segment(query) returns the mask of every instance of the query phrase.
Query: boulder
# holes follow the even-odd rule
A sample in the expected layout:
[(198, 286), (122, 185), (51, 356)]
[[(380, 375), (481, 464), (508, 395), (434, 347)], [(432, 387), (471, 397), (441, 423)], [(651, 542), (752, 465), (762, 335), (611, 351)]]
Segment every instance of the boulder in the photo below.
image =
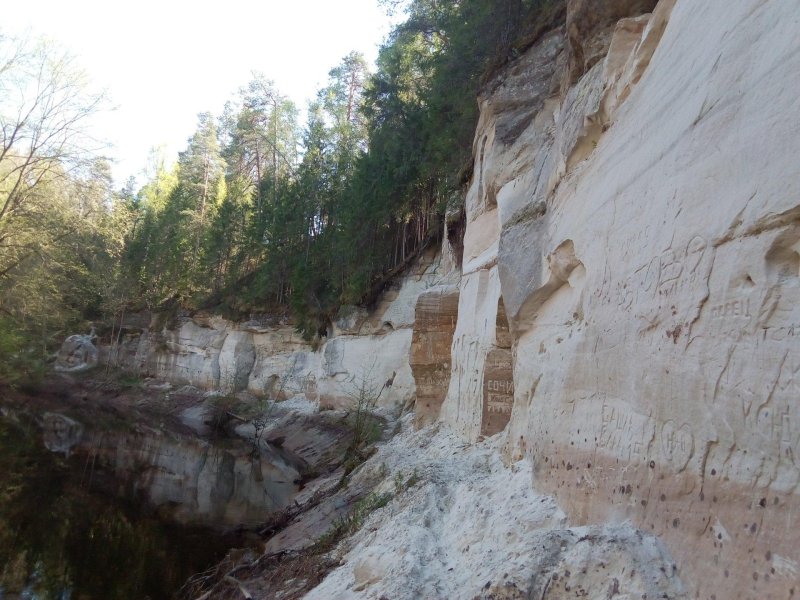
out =
[(67, 373), (74, 373), (86, 371), (94, 367), (98, 364), (99, 356), (99, 352), (93, 341), (93, 336), (76, 334), (66, 338), (63, 343), (56, 356), (55, 369), (57, 371)]

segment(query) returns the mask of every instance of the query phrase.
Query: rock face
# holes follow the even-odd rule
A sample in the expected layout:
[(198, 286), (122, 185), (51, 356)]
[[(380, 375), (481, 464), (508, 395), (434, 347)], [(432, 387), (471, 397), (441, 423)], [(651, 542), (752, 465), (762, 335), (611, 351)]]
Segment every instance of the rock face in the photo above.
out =
[(458, 315), (458, 305), (459, 293), (457, 288), (446, 287), (437, 290), (424, 293), (419, 296), (415, 311), (415, 323), (409, 360), (416, 386), (415, 411), (415, 422), (417, 426), (423, 426), (434, 422), (438, 419), (440, 410), (448, 389), (451, 358), (451, 345)]
[[(573, 598), (562, 577), (581, 569), (582, 585), (594, 597), (786, 598), (800, 594), (800, 547), (794, 521), (800, 502), (800, 172), (797, 159), (800, 122), (797, 6), (776, 0), (569, 0), (565, 26), (548, 33), (488, 85), (479, 99), (480, 115), (474, 143), (474, 175), (468, 189), (460, 282), (448, 258), (460, 240), (420, 266), (384, 296), (375, 312), (354, 309), (334, 325), (326, 343), (316, 352), (296, 337), (289, 326), (262, 327), (197, 316), (128, 341), (128, 351), (147, 372), (206, 388), (229, 387), (277, 397), (299, 395), (331, 407), (348, 403), (353, 385), (369, 377), (385, 405), (402, 406), (415, 397), (417, 426), (440, 419), (469, 443), (496, 435), (508, 463), (530, 459), (535, 488), (554, 496), (573, 528), (540, 535), (526, 565), (546, 578), (528, 581), (523, 593), (539, 598)], [(415, 574), (417, 556), (396, 557), (388, 528), (382, 528), (337, 585), (369, 597), (400, 568)], [(411, 513), (398, 514), (435, 558), (448, 554), (417, 525), (428, 514), (446, 513), (437, 488)], [(448, 568), (443, 562), (441, 572), (420, 584), (420, 594), (435, 597)], [(597, 575), (586, 566), (596, 562), (616, 565), (621, 577)], [(661, 576), (646, 578), (636, 565), (662, 562)], [(490, 586), (484, 597), (528, 597)], [(465, 518), (440, 530), (480, 528)], [(469, 575), (484, 563), (477, 561), (460, 565)], [(462, 595), (457, 586), (441, 597)]]
[(605, 58), (615, 26), (623, 18), (649, 13), (656, 5), (658, 0), (606, 0), (599, 2), (595, 0), (571, 0), (568, 4), (566, 24), (569, 52), (568, 85), (573, 84), (594, 65)]
[[(800, 206), (796, 154), (800, 117), (795, 75), (800, 72), (796, 7), (753, 0), (665, 1), (653, 2), (571, 2), (567, 31), (548, 34), (487, 89), (476, 134), (474, 177), (466, 198), (467, 224), (457, 323), (452, 348), (452, 375), (441, 417), (472, 441), (498, 430), (504, 423), (487, 421), (497, 408), (497, 390), (513, 394), (513, 409), (504, 430), (506, 457), (532, 459), (536, 487), (553, 494), (574, 523), (611, 523), (627, 519), (664, 540), (692, 594), (702, 598), (777, 598), (799, 593), (800, 551), (790, 517), (800, 508), (800, 357)], [(504, 345), (500, 314), (507, 316), (511, 342)], [(511, 372), (514, 385), (496, 384)], [(497, 353), (508, 345), (510, 364)]]
[(430, 254), (423, 257), (416, 266), (380, 298), (373, 311), (353, 308), (334, 324), (326, 341), (317, 350), (301, 339), (288, 322), (261, 323), (256, 321), (235, 323), (218, 316), (201, 313), (180, 318), (175, 325), (166, 327), (155, 318), (146, 329), (129, 328), (119, 347), (113, 348), (113, 358), (121, 364), (134, 365), (139, 372), (180, 384), (189, 384), (202, 389), (230, 392), (245, 390), (253, 394), (279, 400), (300, 395), (325, 407), (347, 406), (362, 386), (378, 397), (380, 405), (393, 407), (402, 406), (412, 401), (416, 387), (409, 360), (417, 298), (425, 292), (457, 281), (458, 272), (439, 255)]
[(564, 600), (578, 598), (605, 599), (687, 599), (686, 590), (673, 569), (669, 550), (656, 538), (627, 525), (566, 528), (564, 515), (552, 498), (540, 495), (530, 486), (530, 464), (521, 463), (508, 470), (502, 466), (494, 438), (465, 448), (453, 434), (435, 425), (418, 430), (407, 427), (352, 476), (350, 488), (371, 487), (374, 494), (390, 493), (388, 505), (366, 516), (363, 528), (338, 548), (336, 569), (304, 598), (315, 600), (354, 598), (372, 599), (463, 598), (487, 600)]
[[(342, 424), (342, 415), (332, 411), (317, 413), (309, 403), (304, 411), (281, 402), (270, 409), (258, 444), (253, 441), (252, 428), (220, 440), (211, 435), (199, 436), (196, 431), (186, 430), (162, 415), (157, 427), (145, 424), (143, 415), (121, 404), (93, 407), (88, 400), (68, 409), (72, 416), (57, 412), (45, 412), (37, 419), (41, 424), (44, 444), (50, 451), (75, 456), (74, 463), (84, 464), (84, 476), (102, 489), (130, 500), (140, 500), (170, 521), (219, 527), (259, 525), (297, 499), (307, 473), (324, 473), (337, 466), (349, 441), (349, 432)], [(186, 398), (190, 390), (178, 390)]]

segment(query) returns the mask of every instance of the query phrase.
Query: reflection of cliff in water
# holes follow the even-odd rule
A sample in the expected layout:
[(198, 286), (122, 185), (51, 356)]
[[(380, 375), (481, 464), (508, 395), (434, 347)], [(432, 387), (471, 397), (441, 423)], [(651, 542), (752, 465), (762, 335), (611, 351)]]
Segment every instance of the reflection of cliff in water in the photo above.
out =
[(169, 598), (191, 574), (201, 571), (221, 558), (228, 542), (204, 530), (182, 528), (168, 525), (132, 507), (89, 490), (91, 466), (79, 460), (69, 460), (49, 452), (40, 444), (38, 428), (32, 423), (12, 423), (0, 417), (0, 598), (114, 600)]

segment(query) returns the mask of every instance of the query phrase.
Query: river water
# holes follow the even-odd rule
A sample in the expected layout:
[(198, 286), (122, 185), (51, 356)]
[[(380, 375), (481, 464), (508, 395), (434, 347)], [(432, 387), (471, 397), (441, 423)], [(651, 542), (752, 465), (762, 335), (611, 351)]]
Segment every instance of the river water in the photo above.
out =
[(0, 600), (126, 600), (171, 598), (188, 577), (215, 564), (236, 541), (203, 529), (190, 529), (165, 523), (139, 506), (99, 492), (93, 484), (90, 465), (79, 459), (68, 459), (47, 451), (41, 441), (41, 434), (32, 419), (12, 422), (0, 416)]

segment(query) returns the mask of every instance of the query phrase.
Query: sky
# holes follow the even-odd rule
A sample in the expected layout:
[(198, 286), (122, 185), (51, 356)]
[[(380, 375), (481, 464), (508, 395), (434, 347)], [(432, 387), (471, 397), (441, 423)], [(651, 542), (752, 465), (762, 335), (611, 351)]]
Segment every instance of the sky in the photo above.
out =
[(391, 28), (390, 19), (376, 0), (136, 0), (132, 1), (62, 0), (10, 0), (3, 5), (0, 30), (8, 34), (29, 34), (51, 38), (72, 53), (89, 75), (95, 88), (107, 90), (113, 110), (99, 116), (94, 123), (99, 135), (113, 145), (107, 153), (115, 159), (114, 176), (119, 186), (132, 174), (140, 179), (151, 148), (163, 145), (169, 159), (175, 159), (194, 129), (198, 112), (209, 111), (218, 116), (227, 100), (249, 81), (254, 70), (261, 72), (304, 111), (307, 102), (326, 81), (328, 71), (353, 49), (362, 52), (370, 63), (375, 60), (379, 45)]

